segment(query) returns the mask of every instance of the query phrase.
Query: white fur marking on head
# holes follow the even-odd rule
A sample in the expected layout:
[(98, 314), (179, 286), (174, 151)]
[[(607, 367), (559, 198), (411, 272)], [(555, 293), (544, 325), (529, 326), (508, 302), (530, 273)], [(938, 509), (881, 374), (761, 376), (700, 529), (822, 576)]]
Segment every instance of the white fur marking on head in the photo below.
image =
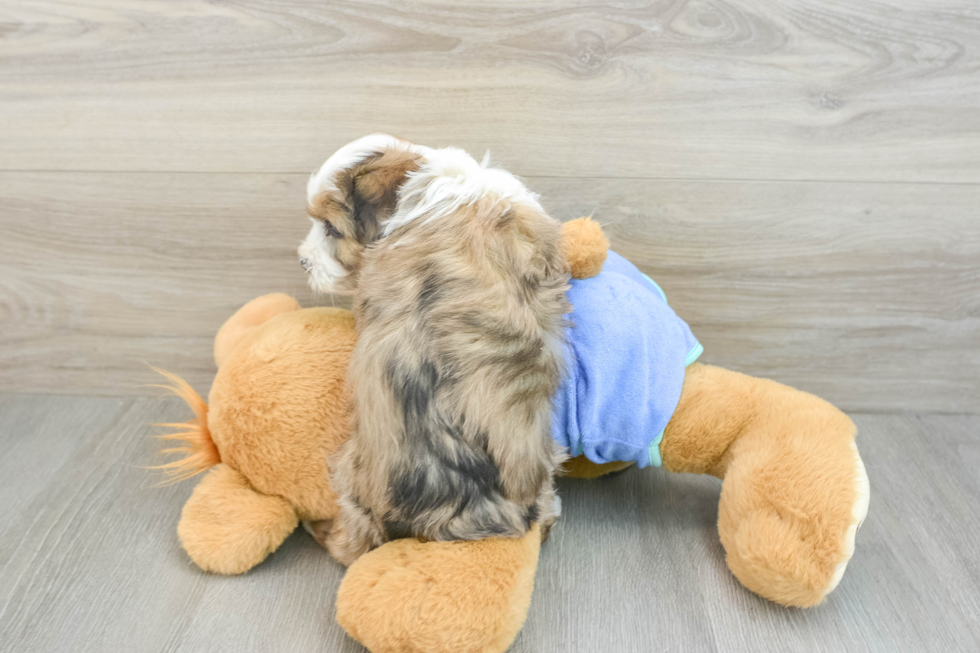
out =
[[(322, 193), (337, 190), (336, 181), (338, 173), (348, 169), (369, 157), (393, 148), (405, 149), (421, 154), (429, 150), (385, 134), (378, 133), (366, 136), (351, 142), (337, 150), (309, 179), (307, 187), (308, 203), (313, 204), (317, 196)], [(313, 219), (313, 226), (299, 249), (299, 257), (307, 260), (310, 286), (319, 292), (333, 292), (338, 281), (349, 274), (347, 270), (336, 258), (336, 242), (331, 238), (327, 237), (322, 223)]]
[(426, 159), (418, 171), (409, 173), (406, 181), (400, 192), (399, 207), (395, 214), (385, 223), (383, 235), (387, 236), (397, 229), (419, 218), (427, 220), (451, 213), (461, 207), (475, 202), (485, 197), (491, 197), (501, 202), (529, 205), (537, 210), (541, 210), (537, 195), (528, 190), (518, 178), (503, 169), (490, 167), (489, 152), (480, 164), (462, 149), (448, 147), (424, 152)]
[(310, 218), (313, 225), (306, 238), (300, 246), (298, 252), (300, 258), (308, 261), (309, 282), (312, 288), (319, 292), (333, 292), (336, 284), (340, 279), (348, 275), (346, 268), (336, 259), (334, 240), (326, 236), (324, 226), (322, 222)]
[(337, 190), (335, 180), (337, 173), (347, 169), (370, 156), (394, 147), (405, 148), (420, 154), (429, 149), (419, 147), (390, 135), (381, 133), (377, 133), (360, 138), (345, 145), (335, 152), (311, 177), (308, 183), (307, 190), (308, 202), (312, 203), (316, 196), (325, 191)]

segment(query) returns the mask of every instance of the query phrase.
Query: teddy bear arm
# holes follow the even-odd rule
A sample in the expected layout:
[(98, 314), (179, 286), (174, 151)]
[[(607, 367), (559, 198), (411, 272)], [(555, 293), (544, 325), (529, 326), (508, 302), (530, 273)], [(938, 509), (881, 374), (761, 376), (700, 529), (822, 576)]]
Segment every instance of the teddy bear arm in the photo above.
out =
[(178, 527), (178, 533), (182, 546), (194, 562), (204, 570), (227, 575), (241, 574), (259, 564), (291, 534), (298, 524), (298, 519), (293, 507), (280, 497), (264, 495), (254, 490), (240, 473), (225, 464), (219, 464), (210, 470), (194, 491), (184, 507)]
[(724, 479), (719, 504), (718, 530), (732, 573), (748, 588), (769, 599), (785, 605), (806, 607), (818, 604), (837, 585), (854, 550), (854, 534), (866, 513), (869, 493), (866, 473), (854, 442), (855, 426), (843, 412), (817, 397), (779, 384), (700, 364), (689, 369), (678, 409), (668, 426), (660, 450), (668, 470), (712, 474)]
[(337, 593), (337, 620), (347, 633), (374, 653), (400, 653), (406, 651), (425, 651), (429, 653), (499, 653), (508, 648), (524, 623), (531, 598), (541, 539), (539, 526), (534, 526), (524, 537), (513, 539), (496, 538), (476, 541), (446, 542), (421, 542), (412, 538), (391, 541), (361, 557), (351, 565)]

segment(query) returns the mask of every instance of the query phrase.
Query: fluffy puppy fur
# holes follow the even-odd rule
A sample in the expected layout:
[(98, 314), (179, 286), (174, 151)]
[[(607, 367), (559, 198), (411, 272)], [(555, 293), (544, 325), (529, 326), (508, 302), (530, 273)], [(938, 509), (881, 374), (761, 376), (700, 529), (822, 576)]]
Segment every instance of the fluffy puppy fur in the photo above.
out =
[(344, 565), (387, 540), (412, 536), (427, 540), (466, 540), (522, 536), (537, 521), (545, 533), (558, 515), (552, 475), (562, 459), (550, 435), (551, 399), (563, 370), (568, 266), (560, 251), (560, 228), (518, 178), (453, 148), (431, 149), (376, 134), (347, 145), (330, 158), (309, 183), (309, 212), (315, 223), (299, 254), (316, 290), (356, 292), (354, 310), (359, 335), (349, 370), (353, 412), (352, 436), (332, 461), (332, 479), (339, 497), (339, 518), (313, 526), (313, 534)]

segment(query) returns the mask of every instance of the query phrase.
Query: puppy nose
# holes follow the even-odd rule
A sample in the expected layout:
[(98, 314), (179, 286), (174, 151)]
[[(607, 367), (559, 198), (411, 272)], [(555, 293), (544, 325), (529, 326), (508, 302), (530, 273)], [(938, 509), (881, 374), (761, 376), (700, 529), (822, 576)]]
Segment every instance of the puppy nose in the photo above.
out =
[(300, 263), (304, 270), (309, 271), (310, 267), (310, 263), (308, 259), (306, 258), (300, 258)]

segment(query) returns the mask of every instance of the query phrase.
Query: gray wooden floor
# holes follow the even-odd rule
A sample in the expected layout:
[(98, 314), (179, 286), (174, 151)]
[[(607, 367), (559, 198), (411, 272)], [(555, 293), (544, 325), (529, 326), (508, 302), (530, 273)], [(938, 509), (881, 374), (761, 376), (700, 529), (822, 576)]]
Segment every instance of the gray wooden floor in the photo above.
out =
[[(544, 547), (528, 621), (512, 650), (518, 653), (664, 651), (978, 651), (980, 641), (980, 416), (858, 414), (859, 441), (874, 491), (870, 513), (857, 538), (857, 552), (839, 588), (823, 606), (806, 611), (778, 607), (747, 592), (728, 574), (715, 530), (719, 483), (715, 479), (637, 469), (597, 482), (563, 480), (560, 486), (566, 513)], [(0, 577), (0, 651), (19, 652), (362, 651), (334, 622), (333, 600), (342, 571), (304, 532), (298, 532), (264, 564), (243, 577), (227, 578), (201, 573), (180, 550), (175, 532), (179, 511), (193, 483), (158, 489), (141, 466), (151, 464), (157, 443), (146, 423), (185, 419), (185, 409), (172, 399), (0, 395)]]

